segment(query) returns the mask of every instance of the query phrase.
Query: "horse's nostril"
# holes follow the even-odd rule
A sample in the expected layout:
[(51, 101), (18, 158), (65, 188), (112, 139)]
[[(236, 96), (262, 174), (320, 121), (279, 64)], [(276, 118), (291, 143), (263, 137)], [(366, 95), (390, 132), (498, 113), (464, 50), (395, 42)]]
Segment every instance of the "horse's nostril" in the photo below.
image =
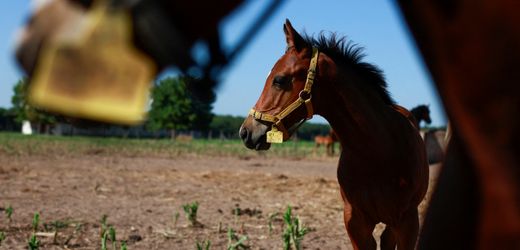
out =
[(248, 132), (246, 128), (242, 127), (239, 132), (239, 135), (242, 140), (245, 140), (247, 138), (248, 134)]

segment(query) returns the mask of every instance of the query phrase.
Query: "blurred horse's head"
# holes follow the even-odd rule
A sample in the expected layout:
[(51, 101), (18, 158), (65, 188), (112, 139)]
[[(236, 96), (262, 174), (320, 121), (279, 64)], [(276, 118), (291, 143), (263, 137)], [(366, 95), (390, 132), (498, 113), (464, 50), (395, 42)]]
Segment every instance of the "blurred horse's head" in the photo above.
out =
[[(243, 0), (236, 0), (221, 2), (178, 1), (160, 0), (152, 0), (133, 1), (127, 0), (113, 1), (106, 0), (100, 1), (109, 4), (112, 9), (117, 10), (125, 9), (132, 15), (133, 42), (136, 47), (154, 59), (160, 69), (172, 65), (178, 66), (181, 70), (185, 70), (194, 64), (190, 53), (192, 45), (198, 40), (206, 41), (210, 50), (210, 57), (222, 57), (217, 53), (221, 53), (217, 26), (220, 20), (240, 4)], [(78, 23), (85, 19), (87, 13), (92, 7), (94, 0), (45, 0), (38, 4), (26, 24), (21, 30), (16, 47), (16, 56), (24, 70), (30, 75), (33, 73), (42, 46), (52, 37), (59, 33), (68, 32), (73, 32)], [(193, 17), (193, 13), (198, 13), (196, 22)]]
[[(226, 64), (227, 59), (220, 45), (220, 38), (217, 26), (222, 18), (228, 14), (244, 0), (218, 1), (196, 1), (144, 0), (137, 1), (129, 0), (40, 0), (25, 25), (19, 33), (16, 45), (16, 59), (31, 79), (49, 41), (59, 35), (76, 33), (81, 32), (80, 26), (88, 17), (88, 13), (93, 9), (94, 3), (102, 3), (109, 6), (109, 14), (115, 11), (126, 11), (131, 17), (132, 32), (131, 45), (150, 57), (156, 64), (157, 73), (169, 66), (175, 66), (184, 73), (196, 72), (197, 84), (189, 84), (190, 89), (204, 101), (210, 102), (214, 101), (213, 89), (217, 83), (218, 71)], [(209, 62), (196, 62), (192, 57), (191, 50), (194, 44), (199, 41), (207, 44)]]

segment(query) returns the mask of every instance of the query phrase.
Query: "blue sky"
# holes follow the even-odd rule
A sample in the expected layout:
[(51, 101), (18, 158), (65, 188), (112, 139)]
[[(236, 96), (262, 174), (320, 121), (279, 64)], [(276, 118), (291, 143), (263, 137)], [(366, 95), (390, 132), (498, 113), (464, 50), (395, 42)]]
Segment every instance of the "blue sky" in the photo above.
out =
[(26, 19), (28, 15), (30, 7), (30, 0), (9, 0), (0, 2), (0, 107), (7, 107), (11, 106), (12, 87), (22, 75), (14, 60), (12, 50), (14, 42), (15, 33), (20, 26)]
[[(256, 101), (263, 87), (267, 74), (275, 62), (284, 53), (285, 41), (282, 26), (287, 17), (298, 31), (305, 31), (309, 34), (317, 34), (321, 31), (330, 31), (346, 36), (364, 48), (366, 56), (365, 61), (375, 64), (384, 71), (392, 95), (397, 102), (404, 107), (411, 108), (419, 104), (430, 104), (431, 114), (434, 125), (443, 125), (446, 121), (440, 102), (432, 86), (430, 77), (421, 59), (410, 35), (394, 2), (389, 0), (360, 1), (356, 0), (322, 0), (318, 1), (308, 0), (287, 0), (254, 40), (228, 69), (222, 78), (222, 83), (218, 91), (214, 112), (218, 114), (246, 115), (248, 111)], [(9, 0), (0, 2), (0, 107), (9, 107), (13, 84), (23, 75), (13, 59), (12, 50), (15, 32), (27, 17), (30, 10), (30, 0)], [(225, 45), (231, 48), (268, 1), (257, 0), (248, 2), (223, 21), (221, 28)], [(324, 122), (323, 118), (314, 118), (315, 122)]]

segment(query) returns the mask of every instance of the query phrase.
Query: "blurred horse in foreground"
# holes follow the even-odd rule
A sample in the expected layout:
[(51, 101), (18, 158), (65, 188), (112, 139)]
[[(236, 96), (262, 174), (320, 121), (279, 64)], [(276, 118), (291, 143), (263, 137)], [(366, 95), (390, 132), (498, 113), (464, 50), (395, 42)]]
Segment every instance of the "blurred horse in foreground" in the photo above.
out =
[(520, 118), (520, 92), (518, 62), (520, 58), (520, 19), (520, 2), (507, 0), (486, 0), (418, 1), (398, 0), (400, 7), (429, 69), (450, 120), (451, 136), (438, 184), (427, 213), (420, 239), (419, 249), (520, 249)]
[[(63, 34), (74, 34), (86, 19), (96, 3), (101, 3), (109, 6), (108, 16), (118, 11), (122, 11), (130, 15), (132, 31), (131, 45), (151, 58), (155, 65), (155, 74), (170, 66), (174, 66), (182, 73), (193, 77), (188, 86), (202, 101), (213, 102), (215, 97), (213, 90), (217, 86), (220, 75), (225, 66), (236, 57), (255, 36), (260, 28), (283, 2), (279, 0), (270, 1), (235, 46), (225, 51), (221, 45), (221, 39), (218, 27), (222, 19), (243, 4), (243, 0), (209, 1), (194, 0), (190, 1), (158, 0), (48, 0), (37, 7), (19, 34), (16, 49), (16, 56), (20, 64), (27, 74), (32, 77), (42, 56), (42, 51), (51, 40)], [(193, 59), (192, 50), (195, 44), (202, 44), (201, 48), (205, 48), (207, 60), (203, 61)]]

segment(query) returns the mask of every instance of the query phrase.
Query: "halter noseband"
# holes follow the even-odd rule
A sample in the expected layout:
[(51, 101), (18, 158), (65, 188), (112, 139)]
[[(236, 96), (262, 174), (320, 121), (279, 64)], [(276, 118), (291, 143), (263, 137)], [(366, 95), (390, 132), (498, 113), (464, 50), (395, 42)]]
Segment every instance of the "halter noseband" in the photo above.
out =
[(290, 134), (283, 124), (282, 120), (288, 116), (298, 108), (304, 104), (307, 111), (307, 117), (298, 124), (300, 125), (305, 121), (312, 118), (313, 114), (314, 114), (311, 99), (312, 98), (311, 91), (315, 78), (319, 52), (317, 48), (313, 48), (312, 55), (305, 84), (304, 89), (300, 91), (298, 99), (293, 102), (276, 115), (267, 114), (252, 108), (248, 114), (257, 120), (264, 121), (272, 123), (272, 128), (267, 135), (267, 143), (280, 143), (289, 138)]

